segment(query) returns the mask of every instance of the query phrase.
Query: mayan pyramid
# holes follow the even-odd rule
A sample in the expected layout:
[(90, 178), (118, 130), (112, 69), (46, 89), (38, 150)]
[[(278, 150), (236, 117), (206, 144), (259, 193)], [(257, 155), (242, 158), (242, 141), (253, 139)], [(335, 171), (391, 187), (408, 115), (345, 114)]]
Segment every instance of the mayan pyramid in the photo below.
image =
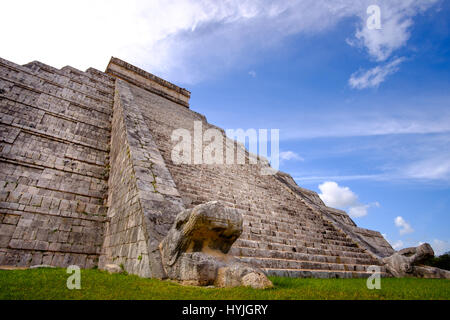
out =
[(151, 269), (158, 254), (158, 247), (180, 211), (206, 202), (218, 200), (242, 212), (244, 232), (232, 247), (231, 254), (243, 261), (263, 269), (270, 275), (297, 277), (343, 278), (368, 276), (367, 267), (381, 264), (379, 259), (395, 252), (379, 232), (359, 228), (345, 212), (325, 206), (316, 193), (299, 187), (288, 174), (261, 175), (261, 169), (268, 164), (261, 161), (256, 164), (235, 165), (175, 164), (171, 157), (173, 129), (183, 128), (192, 131), (196, 122), (201, 122), (203, 130), (216, 127), (208, 123), (205, 117), (189, 109), (190, 92), (116, 58), (112, 58), (105, 73), (91, 68), (84, 72), (68, 66), (58, 69), (36, 61), (22, 66), (0, 58), (0, 265), (19, 266), (50, 265), (62, 267), (77, 265), (83, 268), (101, 267), (108, 263), (120, 264), (127, 272), (145, 277), (158, 277)]

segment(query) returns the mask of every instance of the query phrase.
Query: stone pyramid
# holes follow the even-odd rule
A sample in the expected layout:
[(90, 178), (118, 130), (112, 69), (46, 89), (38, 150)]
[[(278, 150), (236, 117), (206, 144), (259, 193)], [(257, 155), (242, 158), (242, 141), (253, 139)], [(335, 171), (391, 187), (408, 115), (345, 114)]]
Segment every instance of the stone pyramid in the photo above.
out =
[[(381, 259), (393, 254), (394, 250), (379, 232), (359, 228), (345, 212), (327, 207), (315, 192), (299, 187), (289, 175), (281, 172), (271, 175), (262, 175), (261, 170), (269, 166), (266, 162), (224, 165), (212, 164), (180, 164), (172, 160), (173, 143), (171, 137), (174, 130), (181, 128), (193, 133), (196, 122), (200, 123), (203, 131), (216, 127), (208, 123), (205, 117), (189, 109), (190, 92), (116, 58), (112, 58), (105, 73), (91, 68), (84, 72), (70, 67), (57, 69), (36, 61), (21, 66), (0, 58), (0, 265), (22, 266), (49, 265), (64, 267), (75, 265), (85, 268), (103, 267), (108, 264), (117, 264), (130, 273), (146, 277), (161, 277), (159, 244), (167, 234), (179, 212), (210, 201), (219, 201), (228, 207), (237, 209), (243, 217), (243, 232), (229, 252), (241, 261), (262, 269), (269, 275), (296, 277), (343, 278), (368, 277), (367, 267), (377, 265), (384, 269)], [(224, 145), (231, 144), (237, 148), (244, 148), (223, 136)], [(252, 155), (245, 150), (245, 156), (248, 161)]]

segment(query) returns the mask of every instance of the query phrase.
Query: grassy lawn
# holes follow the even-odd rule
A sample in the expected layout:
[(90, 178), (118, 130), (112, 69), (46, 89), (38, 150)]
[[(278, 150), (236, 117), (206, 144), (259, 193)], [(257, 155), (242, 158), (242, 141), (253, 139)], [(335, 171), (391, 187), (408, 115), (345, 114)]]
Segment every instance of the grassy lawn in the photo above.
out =
[(267, 290), (256, 290), (244, 287), (227, 289), (184, 287), (169, 281), (162, 281), (150, 279), (143, 279), (136, 276), (119, 274), (111, 275), (105, 272), (97, 270), (81, 270), (81, 290), (69, 290), (66, 286), (68, 275), (65, 269), (35, 269), (33, 270), (18, 270), (10, 271), (0, 270), (0, 299), (37, 299), (41, 300), (50, 299), (131, 299), (135, 300), (148, 299), (168, 300), (177, 299), (207, 300), (222, 299), (250, 300), (257, 299), (263, 300), (280, 299), (286, 300), (319, 299), (387, 299), (418, 299), (422, 300), (437, 299), (450, 300), (450, 280), (423, 279), (381, 279), (381, 290), (367, 290), (365, 279), (306, 279), (272, 278), (275, 288)]

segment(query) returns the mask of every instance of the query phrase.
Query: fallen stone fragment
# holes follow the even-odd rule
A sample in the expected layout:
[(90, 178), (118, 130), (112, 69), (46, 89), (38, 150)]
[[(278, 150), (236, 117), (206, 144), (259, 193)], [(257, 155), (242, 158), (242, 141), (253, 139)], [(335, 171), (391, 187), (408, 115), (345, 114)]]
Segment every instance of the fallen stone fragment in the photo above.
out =
[(434, 252), (431, 246), (427, 242), (417, 247), (407, 248), (401, 250), (388, 257), (383, 259), (388, 272), (395, 277), (408, 277), (431, 278), (443, 278), (450, 279), (450, 272), (442, 269), (422, 265), (423, 262), (430, 258), (434, 257)]
[(109, 272), (110, 274), (117, 273), (123, 273), (123, 269), (119, 266), (115, 264), (108, 264), (104, 266), (104, 270)]

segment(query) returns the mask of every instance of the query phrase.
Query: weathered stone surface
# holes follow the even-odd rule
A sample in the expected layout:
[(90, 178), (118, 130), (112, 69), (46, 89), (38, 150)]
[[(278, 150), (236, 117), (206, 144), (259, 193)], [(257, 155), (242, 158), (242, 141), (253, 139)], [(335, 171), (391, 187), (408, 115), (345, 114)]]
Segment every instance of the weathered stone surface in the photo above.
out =
[(169, 278), (188, 284), (205, 286), (212, 285), (220, 287), (251, 286), (255, 288), (266, 288), (272, 285), (262, 271), (238, 261), (231, 256), (227, 254), (233, 244), (242, 232), (242, 216), (236, 209), (228, 208), (218, 201), (203, 204), (181, 212), (177, 217), (172, 228), (161, 243), (160, 248), (164, 267)]
[(415, 269), (414, 276), (417, 277), (421, 278), (442, 279), (450, 279), (450, 271), (441, 269), (439, 268), (427, 266), (415, 266), (414, 269)]
[(407, 248), (401, 250), (389, 257), (383, 259), (383, 261), (386, 265), (387, 271), (395, 277), (410, 277), (433, 278), (449, 278), (450, 272), (436, 268), (431, 267), (421, 266), (424, 261), (435, 256), (432, 247), (426, 243), (417, 247)]
[(0, 264), (29, 266), (45, 264), (63, 267), (75, 262), (82, 268), (96, 266), (103, 242), (103, 226), (107, 208), (103, 203), (107, 189), (107, 178), (104, 174), (108, 165), (108, 151), (110, 139), (110, 115), (112, 111), (113, 78), (100, 74), (87, 73), (71, 68), (59, 70), (35, 61), (23, 67), (0, 58), (0, 253)]
[(127, 83), (119, 79), (116, 82), (112, 126), (111, 149), (108, 203), (108, 214), (109, 220), (106, 224), (104, 245), (99, 267), (103, 269), (105, 264), (111, 263), (123, 265), (127, 272), (145, 277), (164, 279), (166, 275), (162, 265), (159, 248), (160, 241), (165, 237), (177, 214), (184, 209), (181, 198), (174, 187), (170, 190), (162, 190), (161, 185), (175, 186), (149, 131), (142, 118), (140, 105), (135, 102), (135, 98)]
[(243, 286), (248, 286), (257, 289), (264, 289), (273, 287), (273, 285), (271, 281), (263, 274), (259, 272), (250, 272), (243, 276), (241, 282)]
[(104, 270), (107, 271), (112, 274), (115, 273), (123, 273), (124, 271), (121, 267), (115, 264), (107, 264), (104, 266)]
[(106, 70), (107, 73), (113, 76), (118, 77), (140, 87), (144, 87), (145, 89), (155, 93), (184, 106), (189, 107), (190, 92), (154, 75), (136, 67), (122, 60), (112, 57)]
[(50, 268), (54, 268), (56, 267), (49, 265), (45, 265), (46, 264), (42, 265), (35, 265), (30, 267), (30, 269), (41, 269)]

